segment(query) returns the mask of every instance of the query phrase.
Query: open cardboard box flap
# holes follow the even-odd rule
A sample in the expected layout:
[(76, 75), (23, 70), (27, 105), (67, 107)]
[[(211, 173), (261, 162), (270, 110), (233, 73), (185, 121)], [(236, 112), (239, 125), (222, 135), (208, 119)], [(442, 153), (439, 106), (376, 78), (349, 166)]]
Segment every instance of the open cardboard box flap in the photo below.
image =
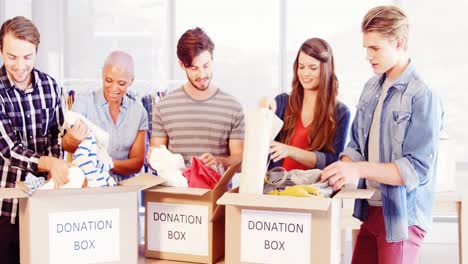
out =
[(158, 176), (156, 176), (150, 173), (145, 173), (140, 175), (118, 182), (119, 187), (120, 186), (130, 187), (134, 187), (138, 188), (135, 190), (141, 190), (156, 186), (164, 183), (166, 180)]
[(283, 196), (271, 195), (245, 194), (229, 193), (225, 193), (217, 202), (218, 204), (239, 206), (248, 207), (270, 208), (285, 209), (315, 210), (328, 210), (331, 200), (330, 198), (301, 197)]
[[(279, 196), (275, 195), (241, 194), (229, 192), (225, 194), (216, 202), (221, 205), (231, 205), (247, 207), (272, 208), (283, 209), (315, 210), (327, 211), (329, 207), (332, 199), (367, 199), (371, 197), (375, 190), (361, 189), (342, 189), (332, 198), (308, 197)], [(218, 214), (222, 214), (219, 211)]]
[(0, 199), (4, 199), (19, 198), (25, 198), (29, 196), (24, 192), (24, 191), (19, 188), (0, 188)]
[[(30, 197), (60, 196), (81, 195), (84, 193), (89, 194), (97, 193), (101, 194), (121, 192), (132, 192), (155, 186), (163, 183), (165, 180), (160, 177), (147, 173), (145, 173), (125, 180), (118, 183), (118, 187), (85, 188), (66, 189), (48, 190), (36, 190)], [(26, 193), (29, 189), (24, 182), (16, 182), (15, 188), (2, 188), (0, 194), (0, 199), (15, 198), (27, 198), (29, 197)]]
[(342, 188), (340, 191), (333, 196), (334, 199), (338, 198), (339, 199), (367, 199), (371, 198), (374, 192), (374, 190), (370, 189), (358, 189)]
[(159, 186), (148, 191), (154, 192), (173, 194), (179, 194), (197, 196), (202, 196), (206, 194), (211, 191), (215, 191), (226, 186), (238, 170), (240, 166), (240, 163), (233, 165), (228, 168), (223, 175), (220, 180), (213, 189), (193, 188), (177, 187), (173, 187)]

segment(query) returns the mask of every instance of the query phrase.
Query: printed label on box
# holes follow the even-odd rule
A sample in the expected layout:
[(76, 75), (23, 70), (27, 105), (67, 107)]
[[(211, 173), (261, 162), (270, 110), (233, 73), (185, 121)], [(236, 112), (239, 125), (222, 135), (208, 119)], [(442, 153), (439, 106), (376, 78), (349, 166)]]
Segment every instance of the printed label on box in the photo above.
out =
[(208, 215), (208, 206), (172, 204), (166, 203), (148, 202), (147, 210), (147, 233), (148, 249), (156, 251), (208, 256), (208, 226), (209, 222)]
[(309, 213), (298, 213), (256, 210), (242, 209), (241, 214), (241, 262), (269, 263), (310, 263), (311, 235), (311, 223), (312, 215)]
[(53, 213), (49, 214), (49, 255), (50, 263), (84, 263), (111, 262), (120, 261), (120, 210), (116, 208), (114, 209), (108, 209), (84, 211), (80, 211)]

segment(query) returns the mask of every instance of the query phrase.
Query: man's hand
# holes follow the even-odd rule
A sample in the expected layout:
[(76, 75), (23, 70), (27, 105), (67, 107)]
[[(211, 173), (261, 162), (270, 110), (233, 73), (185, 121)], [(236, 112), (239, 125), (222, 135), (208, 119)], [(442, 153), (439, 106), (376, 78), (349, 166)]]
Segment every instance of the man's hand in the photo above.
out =
[(276, 162), (280, 160), (290, 156), (291, 155), (292, 147), (285, 144), (274, 141), (270, 146), (270, 159)]
[(321, 176), (321, 182), (328, 181), (331, 186), (332, 186), (334, 191), (341, 189), (345, 184), (351, 183), (355, 184), (361, 177), (361, 173), (359, 169), (359, 163), (351, 162), (344, 162), (338, 161), (328, 166), (322, 171)]
[(55, 188), (58, 188), (63, 185), (69, 182), (68, 173), (70, 165), (67, 161), (53, 157), (49, 156), (42, 156), (39, 160), (39, 170), (42, 171), (48, 172), (48, 180), (53, 179), (55, 184)]
[(218, 162), (215, 156), (214, 156), (210, 153), (204, 153), (198, 158), (201, 159), (203, 161), (204, 165), (209, 166), (213, 165), (216, 166), (218, 165)]

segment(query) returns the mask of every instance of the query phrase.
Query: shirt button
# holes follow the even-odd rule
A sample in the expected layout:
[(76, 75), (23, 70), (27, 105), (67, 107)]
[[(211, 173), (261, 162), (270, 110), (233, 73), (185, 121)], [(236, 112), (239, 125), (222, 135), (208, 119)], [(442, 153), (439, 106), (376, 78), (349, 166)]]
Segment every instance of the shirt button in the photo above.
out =
[(379, 95), (376, 95), (376, 98), (379, 98)]
[(369, 118), (372, 118), (372, 114), (369, 114)]
[(28, 118), (30, 118), (30, 115), (27, 115)]
[(364, 136), (367, 137), (367, 134), (365, 132)]

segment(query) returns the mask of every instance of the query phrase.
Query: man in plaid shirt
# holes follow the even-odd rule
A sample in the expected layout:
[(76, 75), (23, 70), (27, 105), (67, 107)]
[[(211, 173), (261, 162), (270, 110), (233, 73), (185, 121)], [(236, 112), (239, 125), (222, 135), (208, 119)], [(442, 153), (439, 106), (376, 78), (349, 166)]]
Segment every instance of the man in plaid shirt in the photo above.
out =
[[(34, 68), (40, 37), (38, 30), (31, 21), (23, 17), (16, 17), (4, 22), (0, 30), (0, 50), (4, 63), (0, 70), (0, 191), (4, 188), (14, 188), (17, 181), (24, 181), (26, 174), (30, 173), (44, 177), (53, 178), (57, 186), (68, 182), (68, 173), (69, 163), (61, 159), (62, 153), (59, 141), (59, 133), (64, 118), (61, 98), (63, 93), (61, 87), (48, 75)], [(19, 263), (19, 239), (17, 214), (18, 210), (18, 199), (2, 199), (0, 203), (0, 253), (1, 263)]]

